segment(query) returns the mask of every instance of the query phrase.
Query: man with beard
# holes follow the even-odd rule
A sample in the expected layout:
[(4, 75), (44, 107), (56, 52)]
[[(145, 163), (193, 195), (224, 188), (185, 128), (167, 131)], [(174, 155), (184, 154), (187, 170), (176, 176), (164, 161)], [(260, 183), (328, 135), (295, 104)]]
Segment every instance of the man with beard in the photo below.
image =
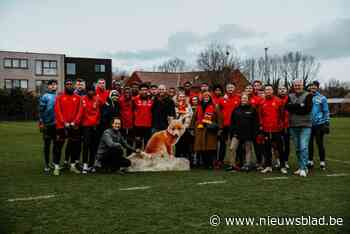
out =
[(79, 157), (79, 146), (81, 143), (81, 138), (79, 128), (81, 122), (82, 112), (82, 108), (81, 97), (75, 94), (74, 95), (74, 90), (72, 80), (68, 79), (65, 83), (64, 93), (60, 95), (56, 98), (55, 106), (56, 126), (56, 143), (54, 158), (54, 175), (60, 175), (60, 168), (59, 166), (62, 148), (66, 139), (71, 141), (70, 153), (71, 157), (71, 162), (70, 171), (74, 172), (79, 174), (80, 172), (76, 167), (75, 162)]
[(281, 131), (281, 126), (280, 122), (283, 118), (283, 103), (279, 98), (275, 96), (272, 85), (265, 85), (265, 99), (261, 102), (259, 110), (259, 115), (260, 127), (263, 132), (264, 138), (264, 148), (265, 164), (265, 168), (260, 172), (265, 173), (272, 172), (272, 145), (275, 144), (277, 149), (278, 154), (280, 159), (281, 171), (284, 174), (288, 174), (284, 164), (285, 161), (283, 157), (282, 142), (280, 133)]
[(306, 177), (308, 173), (307, 165), (309, 157), (309, 152), (308, 147), (310, 139), (312, 123), (311, 115), (312, 107), (312, 103), (313, 95), (310, 93), (304, 90), (304, 80), (293, 80), (293, 88), (294, 92), (289, 95), (288, 102), (286, 106), (290, 114), (290, 133), (295, 145), (296, 153), (298, 160), (299, 167), (297, 171), (294, 172), (294, 174), (302, 177)]
[(159, 97), (155, 99), (153, 104), (152, 111), (152, 131), (153, 133), (159, 131), (167, 129), (169, 123), (175, 116), (175, 104), (172, 98), (168, 96), (166, 86), (164, 85), (159, 85)]
[(225, 96), (221, 98), (217, 104), (219, 108), (220, 112), (222, 116), (222, 124), (221, 129), (223, 130), (219, 132), (220, 137), (219, 160), (222, 165), (223, 163), (226, 152), (226, 147), (230, 130), (231, 122), (231, 116), (234, 111), (240, 104), (240, 97), (234, 93), (236, 87), (234, 83), (230, 83), (226, 85), (226, 91)]
[[(127, 140), (128, 144), (133, 145), (134, 140), (133, 137), (133, 123), (134, 119), (133, 106), (133, 102), (131, 93), (131, 89), (128, 87), (124, 87), (123, 95), (121, 97), (119, 101), (120, 111), (121, 124), (122, 124), (121, 128), (122, 134), (126, 140)], [(132, 152), (128, 151), (127, 153), (128, 155)]]
[(135, 140), (142, 144), (142, 142), (144, 146), (146, 145), (151, 135), (152, 119), (152, 109), (154, 101), (149, 98), (148, 99), (149, 86), (146, 84), (141, 84), (139, 87), (139, 95), (134, 98), (133, 103), (134, 124)]

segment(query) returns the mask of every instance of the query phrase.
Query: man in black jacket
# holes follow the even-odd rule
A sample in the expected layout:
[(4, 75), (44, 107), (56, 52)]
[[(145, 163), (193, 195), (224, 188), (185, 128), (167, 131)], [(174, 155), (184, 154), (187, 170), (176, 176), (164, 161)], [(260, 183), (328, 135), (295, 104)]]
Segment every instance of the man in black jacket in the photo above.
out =
[(95, 166), (97, 167), (108, 168), (113, 171), (118, 170), (122, 167), (129, 167), (131, 164), (130, 160), (123, 156), (124, 152), (123, 148), (125, 148), (133, 152), (140, 152), (139, 148), (136, 150), (127, 144), (126, 140), (122, 136), (120, 131), (121, 125), (121, 120), (118, 118), (114, 118), (112, 121), (112, 127), (104, 131), (97, 152)]
[(175, 104), (173, 100), (168, 96), (166, 86), (164, 85), (159, 85), (158, 88), (159, 93), (159, 97), (154, 100), (154, 103), (152, 109), (152, 133), (163, 130), (167, 129), (168, 125), (172, 118), (174, 118), (176, 113), (175, 112)]
[(230, 148), (232, 152), (229, 156), (230, 167), (226, 170), (231, 171), (238, 169), (235, 165), (236, 157), (236, 151), (240, 143), (244, 144), (245, 150), (245, 165), (239, 170), (248, 171), (251, 169), (251, 164), (253, 148), (253, 143), (255, 139), (257, 133), (258, 127), (258, 116), (255, 108), (249, 104), (249, 98), (247, 94), (243, 94), (241, 97), (241, 103), (239, 107), (232, 113), (231, 118), (231, 127), (230, 132), (232, 139), (231, 138)]

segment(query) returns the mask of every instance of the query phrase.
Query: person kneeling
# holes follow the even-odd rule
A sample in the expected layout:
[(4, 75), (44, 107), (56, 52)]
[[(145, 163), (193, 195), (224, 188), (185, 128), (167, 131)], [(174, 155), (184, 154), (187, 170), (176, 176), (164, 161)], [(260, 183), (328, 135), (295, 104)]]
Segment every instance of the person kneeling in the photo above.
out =
[(103, 134), (98, 148), (96, 160), (95, 167), (99, 167), (105, 169), (113, 171), (120, 171), (121, 168), (129, 167), (131, 164), (130, 160), (123, 156), (124, 152), (124, 148), (125, 148), (133, 152), (140, 152), (140, 150), (134, 148), (127, 144), (126, 140), (122, 136), (120, 131), (121, 125), (121, 120), (118, 118), (114, 118), (112, 121), (112, 127), (105, 130)]

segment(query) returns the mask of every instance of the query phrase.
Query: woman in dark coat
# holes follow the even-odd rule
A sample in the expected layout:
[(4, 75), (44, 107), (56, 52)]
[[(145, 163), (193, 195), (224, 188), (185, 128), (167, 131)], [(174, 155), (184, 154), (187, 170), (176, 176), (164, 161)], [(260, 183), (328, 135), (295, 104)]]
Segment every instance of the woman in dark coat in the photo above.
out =
[(241, 170), (247, 171), (251, 169), (251, 164), (253, 149), (253, 143), (257, 134), (258, 128), (258, 115), (255, 108), (249, 104), (249, 98), (247, 94), (243, 94), (241, 97), (241, 103), (239, 107), (232, 113), (231, 120), (231, 125), (230, 134), (232, 138), (230, 144), (231, 153), (228, 155), (228, 159), (230, 166), (227, 170), (230, 171), (238, 169), (235, 164), (236, 160), (236, 151), (240, 143), (244, 146), (245, 152), (245, 163)]

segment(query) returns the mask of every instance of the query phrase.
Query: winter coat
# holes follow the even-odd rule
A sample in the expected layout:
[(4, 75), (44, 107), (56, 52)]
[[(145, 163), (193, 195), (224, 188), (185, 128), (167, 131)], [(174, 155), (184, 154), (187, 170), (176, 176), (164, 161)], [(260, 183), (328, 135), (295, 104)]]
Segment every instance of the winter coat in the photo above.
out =
[(315, 126), (327, 123), (329, 123), (330, 118), (329, 113), (329, 109), (327, 101), (327, 98), (319, 93), (320, 92), (316, 92), (313, 97), (312, 102), (313, 102), (312, 109), (312, 125)]
[[(209, 103), (204, 111), (200, 103), (197, 107), (195, 115), (196, 122), (195, 123), (195, 134), (194, 151), (201, 151), (216, 150), (217, 146), (217, 133), (219, 129), (220, 124), (220, 118), (218, 118), (218, 110), (214, 104)], [(210, 114), (211, 116), (211, 124), (205, 123), (205, 113)]]
[(243, 140), (254, 141), (255, 138), (257, 134), (259, 128), (258, 119), (258, 115), (256, 109), (250, 105), (241, 105), (232, 113), (231, 120), (231, 126), (230, 130), (231, 136), (236, 136), (239, 140)]
[(47, 92), (40, 98), (39, 105), (39, 120), (45, 125), (55, 125), (55, 113), (54, 108), (55, 104), (56, 94), (55, 92)]

